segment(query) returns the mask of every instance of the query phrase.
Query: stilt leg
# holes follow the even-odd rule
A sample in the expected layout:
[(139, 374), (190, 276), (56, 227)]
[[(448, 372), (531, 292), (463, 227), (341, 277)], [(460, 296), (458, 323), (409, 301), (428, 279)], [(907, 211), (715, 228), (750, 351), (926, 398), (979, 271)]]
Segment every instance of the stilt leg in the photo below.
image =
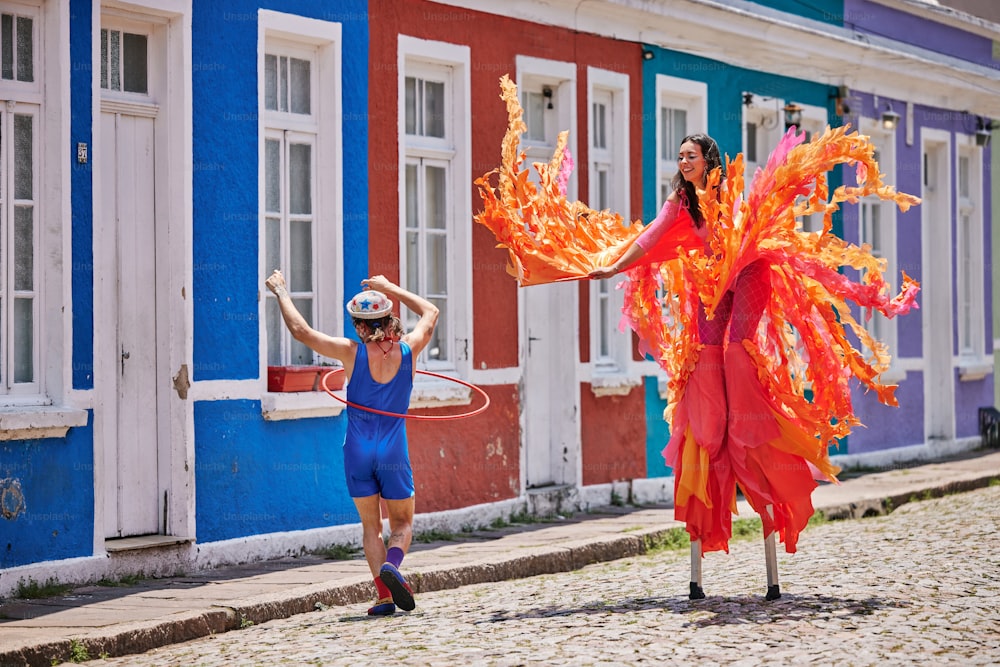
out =
[[(767, 600), (775, 600), (781, 598), (778, 576), (776, 554), (775, 534), (773, 531), (765, 537), (765, 556), (767, 579), (767, 592), (765, 598)], [(773, 520), (773, 506), (767, 505), (766, 510)]]
[(691, 541), (691, 577), (689, 599), (704, 599), (705, 595), (701, 586), (702, 580), (702, 556), (701, 539)]

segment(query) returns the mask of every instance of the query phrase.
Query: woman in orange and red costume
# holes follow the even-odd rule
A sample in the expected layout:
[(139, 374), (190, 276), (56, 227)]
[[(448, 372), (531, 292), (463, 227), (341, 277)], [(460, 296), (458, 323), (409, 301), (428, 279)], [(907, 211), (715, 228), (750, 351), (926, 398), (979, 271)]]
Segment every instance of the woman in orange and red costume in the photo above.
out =
[[(888, 351), (853, 318), (848, 302), (893, 318), (914, 307), (919, 286), (903, 274), (901, 293), (893, 297), (883, 277), (885, 262), (872, 256), (868, 248), (851, 245), (830, 233), (832, 214), (840, 203), (871, 195), (895, 201), (903, 211), (919, 201), (882, 183), (869, 139), (843, 128), (828, 129), (808, 143), (791, 129), (758, 172), (745, 199), (742, 155), (723, 165), (716, 142), (703, 133), (683, 139), (672, 191), (656, 219), (647, 226), (625, 224), (618, 215), (565, 199), (565, 133), (550, 164), (537, 164), (539, 186), (528, 181), (517, 146), (524, 127), (514, 85), (506, 77), (500, 81), (510, 117), (496, 189), (484, 178), (477, 180), (485, 207), (476, 217), (509, 250), (510, 270), (522, 286), (570, 279), (603, 278), (625, 271), (623, 321), (637, 334), (641, 350), (653, 357), (668, 374), (668, 403), (665, 415), (671, 426), (671, 438), (663, 453), (675, 476), (675, 517), (685, 523), (692, 541), (691, 599), (702, 598), (700, 569), (703, 551), (728, 550), (737, 485), (762, 520), (767, 547), (768, 599), (780, 597), (773, 546), (776, 535), (790, 553), (813, 512), (811, 494), (820, 478), (835, 482), (838, 468), (830, 462), (827, 450), (859, 423), (851, 404), (849, 379), (856, 378), (892, 406), (894, 386), (881, 385), (878, 375), (888, 367)], [(830, 196), (824, 174), (839, 164), (855, 165), (857, 186), (841, 186)], [(804, 232), (797, 218), (814, 213), (824, 213), (823, 232)], [(852, 330), (868, 354), (854, 348), (846, 329)], [(854, 281), (839, 269), (854, 268), (860, 276)]]

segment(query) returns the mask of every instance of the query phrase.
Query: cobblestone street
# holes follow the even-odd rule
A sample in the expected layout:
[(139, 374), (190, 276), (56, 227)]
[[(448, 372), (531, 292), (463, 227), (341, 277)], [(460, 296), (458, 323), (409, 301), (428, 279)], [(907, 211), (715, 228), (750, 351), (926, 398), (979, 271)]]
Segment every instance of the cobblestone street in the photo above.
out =
[(158, 665), (360, 665), (389, 661), (413, 665), (528, 665), (551, 664), (598, 665), (661, 664), (985, 665), (1000, 664), (1000, 486), (905, 505), (888, 516), (826, 523), (808, 528), (800, 538), (798, 554), (779, 553), (782, 599), (766, 603), (763, 541), (736, 541), (729, 554), (709, 553), (703, 562), (706, 600), (688, 601), (689, 562), (687, 552), (665, 552), (590, 566), (574, 572), (421, 594), (415, 612), (370, 620), (362, 607), (335, 607), (134, 656), (89, 662), (93, 665), (153, 666)]

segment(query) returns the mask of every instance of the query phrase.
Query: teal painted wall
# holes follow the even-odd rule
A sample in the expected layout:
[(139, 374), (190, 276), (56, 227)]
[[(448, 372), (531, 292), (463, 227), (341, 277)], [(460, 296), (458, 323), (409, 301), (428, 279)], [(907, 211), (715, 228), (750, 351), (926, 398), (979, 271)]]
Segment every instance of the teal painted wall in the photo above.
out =
[(751, 0), (755, 4), (800, 16), (806, 18), (836, 25), (841, 25), (845, 23), (843, 0), (810, 0), (806, 2), (799, 0)]

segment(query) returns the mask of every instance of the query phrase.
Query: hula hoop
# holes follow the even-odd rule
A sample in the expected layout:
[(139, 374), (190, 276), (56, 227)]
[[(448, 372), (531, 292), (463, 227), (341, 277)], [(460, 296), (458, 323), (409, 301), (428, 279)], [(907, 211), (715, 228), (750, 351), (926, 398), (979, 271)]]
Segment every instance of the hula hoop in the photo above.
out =
[(336, 395), (327, 385), (328, 379), (337, 373), (344, 372), (345, 368), (335, 368), (324, 374), (320, 383), (324, 391), (332, 397), (348, 406), (381, 415), (406, 419), (425, 420), (448, 420), (465, 418), (480, 414), (490, 406), (490, 398), (484, 390), (477, 386), (457, 378), (418, 369), (416, 373), (454, 382), (473, 390), (486, 399), (482, 406), (474, 410), (456, 415), (422, 415), (402, 414), (379, 410), (351, 402)]

